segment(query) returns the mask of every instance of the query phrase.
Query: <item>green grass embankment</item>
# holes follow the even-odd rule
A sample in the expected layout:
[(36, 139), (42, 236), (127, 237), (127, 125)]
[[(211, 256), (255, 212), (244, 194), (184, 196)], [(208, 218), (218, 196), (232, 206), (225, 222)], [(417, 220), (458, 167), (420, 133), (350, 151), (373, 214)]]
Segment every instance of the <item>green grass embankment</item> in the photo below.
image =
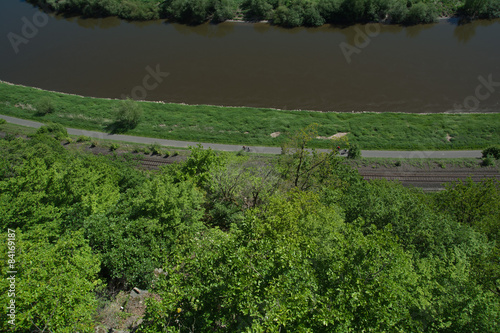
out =
[[(293, 133), (313, 123), (320, 124), (318, 135), (327, 137), (340, 132), (348, 132), (348, 142), (359, 144), (363, 149), (384, 150), (439, 150), (482, 149), (490, 145), (500, 143), (500, 114), (416, 114), (394, 113), (330, 113), (302, 111), (284, 111), (271, 109), (238, 107), (196, 106), (147, 102), (139, 102), (144, 112), (137, 127), (124, 133), (132, 135), (177, 140), (262, 146), (279, 146), (286, 137), (287, 133)], [(119, 100), (91, 98), (46, 91), (28, 87), (0, 83), (0, 114), (43, 122), (56, 122), (68, 127), (107, 132), (114, 121)], [(54, 111), (43, 116), (38, 114), (36, 107), (42, 99), (50, 99)], [(327, 148), (329, 140), (317, 139), (312, 141), (312, 146), (319, 148)], [(274, 138), (269, 134), (280, 131), (279, 137)]]

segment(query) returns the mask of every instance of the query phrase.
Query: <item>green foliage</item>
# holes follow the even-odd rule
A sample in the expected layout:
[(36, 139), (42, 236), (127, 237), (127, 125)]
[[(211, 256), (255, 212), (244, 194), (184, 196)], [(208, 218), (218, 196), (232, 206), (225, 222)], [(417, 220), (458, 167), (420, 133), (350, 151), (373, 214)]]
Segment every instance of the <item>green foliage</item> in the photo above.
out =
[(35, 106), (38, 115), (45, 115), (49, 113), (52, 113), (56, 110), (55, 105), (52, 100), (52, 99), (46, 96), (45, 96), (36, 102)]
[[(320, 125), (319, 134), (325, 136), (344, 131), (349, 131), (349, 141), (360, 145), (363, 149), (386, 150), (436, 150), (459, 149), (483, 149), (493, 142), (500, 142), (500, 123), (497, 114), (429, 114), (425, 115), (405, 113), (343, 113), (292, 111), (252, 108), (230, 108), (211, 106), (196, 106), (140, 102), (145, 114), (140, 123), (135, 129), (128, 131), (131, 135), (197, 142), (207, 142), (231, 144), (255, 146), (280, 146), (288, 137), (287, 133), (293, 133), (304, 128), (313, 122)], [(9, 107), (4, 102), (32, 104), (42, 96), (48, 96), (57, 102), (58, 112), (54, 114), (47, 114), (45, 118), (68, 127), (101, 131), (112, 130), (111, 126), (106, 126), (103, 119), (113, 119), (117, 116), (113, 112), (122, 101), (79, 97), (49, 92), (26, 87), (8, 85), (0, 82), (2, 93), (0, 97), (0, 113), (11, 116), (39, 121), (39, 117), (28, 112), (18, 113), (15, 108)], [(327, 140), (312, 140), (309, 147), (322, 148), (331, 148), (331, 143)], [(158, 124), (179, 124), (171, 132), (157, 129)], [(443, 139), (450, 130), (449, 125), (453, 124), (454, 139), (450, 142)], [(279, 130), (283, 134), (273, 139), (269, 134)], [(68, 117), (68, 115), (81, 115), (84, 117)], [(410, 128), (412, 136), (406, 135)], [(199, 124), (211, 124), (206, 127)], [(248, 130), (252, 135), (244, 134)], [(277, 124), (276, 119), (281, 119)]]
[(482, 157), (484, 158), (492, 156), (494, 159), (500, 159), (500, 147), (498, 146), (490, 146), (482, 151)]
[[(60, 238), (53, 243), (43, 236), (37, 236), (23, 233), (18, 229), (16, 233), (16, 247), (15, 302), (16, 309), (15, 328), (14, 332), (38, 332), (47, 331), (68, 333), (77, 332), (94, 332), (94, 316), (97, 303), (93, 293), (101, 283), (97, 276), (99, 269), (99, 258), (93, 255), (90, 247), (83, 238), (82, 233), (72, 233)], [(9, 286), (7, 265), (2, 265), (2, 279), (0, 283), (1, 294), (0, 299), (3, 304), (8, 304), (11, 298), (7, 298)], [(11, 331), (13, 326), (2, 320), (0, 326), (4, 332)], [(6, 242), (2, 242), (0, 246), (4, 255), (6, 252)]]
[(281, 175), (284, 181), (283, 186), (286, 188), (295, 187), (302, 190), (310, 190), (322, 186), (326, 187), (334, 184), (338, 185), (341, 181), (337, 172), (340, 166), (340, 159), (336, 158), (338, 152), (334, 150), (335, 142), (330, 142), (332, 150), (328, 153), (318, 153), (315, 149), (309, 150), (308, 145), (317, 135), (318, 124), (313, 124), (291, 136), (289, 140), (282, 145), (282, 153), (278, 162), (278, 171)]
[(77, 142), (86, 142), (90, 141), (90, 137), (82, 135), (81, 135), (77, 138)]
[(252, 16), (263, 19), (267, 20), (272, 18), (273, 16), (273, 5), (266, 0), (250, 0), (247, 5), (250, 12)]
[(447, 15), (461, 14), (470, 17), (489, 18), (500, 17), (500, 3), (496, 0), (466, 0), (462, 8), (463, 1), (448, 0), (433, 2), (425, 0), (408, 1), (404, 0), (290, 0), (286, 1), (270, 0), (153, 0), (129, 0), (125, 1), (109, 0), (76, 0), (66, 1), (44, 0), (29, 0), (35, 4), (46, 3), (51, 8), (60, 12), (81, 14), (85, 16), (101, 17), (106, 16), (116, 16), (129, 20), (148, 20), (162, 18), (168, 18), (181, 22), (191, 24), (198, 24), (211, 19), (216, 22), (234, 18), (239, 11), (245, 13), (246, 18), (251, 20), (258, 19), (268, 20), (273, 18), (273, 23), (289, 27), (300, 25), (317, 26), (326, 22), (350, 24), (361, 22), (384, 20), (388, 14), (392, 23), (399, 23), (412, 24), (433, 22), (436, 18), (437, 9)]
[(360, 147), (356, 144), (350, 144), (347, 157), (351, 159), (361, 158), (361, 151)]
[(110, 128), (112, 132), (123, 132), (135, 128), (139, 124), (142, 113), (142, 107), (136, 102), (130, 99), (124, 101), (120, 101), (116, 110), (115, 111), (116, 115), (115, 122)]
[(114, 151), (118, 149), (120, 146), (120, 145), (116, 143), (112, 143), (110, 146), (110, 151)]
[(494, 166), (495, 164), (495, 157), (494, 159), (492, 155), (487, 155), (489, 156), (484, 157), (481, 165), (485, 167), (490, 166)]
[[(500, 183), (494, 178), (476, 184), (471, 181), (454, 183), (442, 192), (430, 195), (387, 181), (365, 181), (333, 152), (321, 155), (306, 148), (318, 134), (314, 124), (294, 135), (283, 147), (284, 154), (272, 161), (220, 153), (197, 146), (185, 162), (171, 165), (154, 172), (134, 170), (125, 160), (67, 151), (47, 131), (28, 139), (0, 140), (0, 229), (16, 229), (16, 295), (17, 331), (94, 332), (96, 307), (95, 293), (105, 280), (110, 292), (138, 287), (149, 290), (156, 296), (148, 299), (144, 320), (137, 332), (185, 331), (262, 332), (496, 332), (500, 321), (499, 281), (500, 277)], [(3, 264), (0, 285), (0, 302), (7, 305), (9, 284), (5, 278), (7, 266)], [(162, 267), (166, 274), (154, 274), (154, 269)], [(7, 242), (1, 242), (0, 251), (5, 254)], [(5, 331), (10, 327), (3, 320), (0, 330)]]
[[(164, 13), (175, 20), (180, 22), (194, 24), (200, 24), (207, 20), (209, 15), (211, 15), (213, 11), (212, 0), (168, 0), (162, 3)], [(230, 3), (222, 0), (218, 2), (219, 15), (223, 15), (220, 18), (224, 17), (228, 12), (231, 7), (227, 5)]]
[(221, 22), (233, 18), (238, 8), (238, 4), (236, 1), (232, 0), (214, 0), (214, 13), (213, 20), (219, 22)]
[(491, 19), (500, 17), (500, 2), (496, 0), (466, 0), (463, 8), (466, 14), (472, 17), (485, 18)]
[(153, 155), (162, 155), (161, 145), (155, 142), (148, 147), (150, 151), (151, 151)]
[(207, 182), (209, 178), (209, 174), (212, 169), (226, 164), (228, 156), (223, 153), (217, 153), (210, 148), (204, 150), (200, 143), (195, 147), (190, 146), (191, 154), (182, 166), (176, 176), (179, 179), (193, 179), (195, 183), (201, 186)]
[(408, 24), (431, 23), (436, 21), (437, 17), (437, 14), (433, 6), (433, 5), (422, 2), (417, 2), (419, 3), (414, 4), (409, 8), (408, 13), (404, 22)]
[(241, 228), (228, 233), (214, 229), (195, 238), (165, 264), (167, 274), (155, 283), (155, 290), (162, 300), (149, 300), (144, 321), (139, 332), (155, 332), (172, 329), (207, 331), (214, 327), (219, 331), (275, 331), (284, 330), (296, 332), (386, 330), (395, 325), (402, 329), (411, 327), (409, 309), (414, 302), (408, 292), (417, 279), (411, 267), (411, 260), (390, 238), (388, 233), (382, 232), (366, 237), (344, 223), (336, 210), (322, 206), (314, 195), (296, 192), (287, 197), (274, 197), (265, 209), (252, 211)]
[(66, 129), (63, 125), (56, 123), (50, 123), (41, 127), (37, 130), (36, 134), (52, 134), (56, 140), (62, 140), (67, 138), (68, 134)]
[(0, 125), (6, 124), (7, 122), (5, 119), (1, 118), (0, 119)]

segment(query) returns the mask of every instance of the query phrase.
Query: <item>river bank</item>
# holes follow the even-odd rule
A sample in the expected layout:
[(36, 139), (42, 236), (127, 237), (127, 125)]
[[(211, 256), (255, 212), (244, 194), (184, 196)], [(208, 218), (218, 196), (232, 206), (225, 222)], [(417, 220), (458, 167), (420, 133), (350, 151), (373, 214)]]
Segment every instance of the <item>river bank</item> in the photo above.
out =
[[(202, 105), (185, 105), (170, 103), (136, 102), (143, 111), (138, 125), (124, 134), (163, 139), (257, 146), (279, 147), (288, 135), (300, 130), (313, 123), (319, 124), (318, 137), (330, 137), (338, 133), (349, 133), (344, 137), (351, 143), (358, 144), (362, 149), (385, 150), (446, 150), (481, 149), (500, 142), (500, 114), (416, 114), (394, 113), (352, 113), (288, 111), (259, 108), (233, 107), (221, 107)], [(118, 100), (84, 97), (48, 91), (4, 83), (0, 83), (0, 114), (31, 120), (60, 123), (67, 127), (108, 132), (112, 129), (116, 118), (116, 113), (122, 101)], [(326, 148), (332, 145), (328, 139), (316, 139), (311, 142), (311, 147)], [(49, 103), (51, 111), (42, 115), (41, 109)]]
[(360, 4), (352, 0), (316, 0), (312, 1), (298, 0), (284, 3), (267, 0), (249, 1), (233, 0), (223, 1), (219, 0), (211, 1), (183, 0), (162, 1), (156, 0), (132, 0), (119, 2), (108, 0), (99, 1), (83, 0), (68, 2), (55, 2), (47, 0), (29, 0), (29, 2), (47, 11), (71, 16), (80, 15), (87, 17), (103, 17), (116, 16), (123, 19), (144, 21), (149, 20), (166, 19), (170, 21), (191, 24), (199, 24), (209, 21), (216, 23), (225, 21), (268, 22), (274, 25), (286, 27), (309, 26), (320, 26), (327, 23), (349, 25), (358, 23), (377, 22), (409, 25), (434, 22), (440, 17), (460, 17), (464, 19), (481, 18), (493, 18), (500, 17), (500, 4), (494, 0), (486, 0), (480, 3), (470, 0), (457, 1), (447, 0), (430, 3), (424, 1), (408, 2), (404, 0), (391, 1), (387, 0), (367, 0)]

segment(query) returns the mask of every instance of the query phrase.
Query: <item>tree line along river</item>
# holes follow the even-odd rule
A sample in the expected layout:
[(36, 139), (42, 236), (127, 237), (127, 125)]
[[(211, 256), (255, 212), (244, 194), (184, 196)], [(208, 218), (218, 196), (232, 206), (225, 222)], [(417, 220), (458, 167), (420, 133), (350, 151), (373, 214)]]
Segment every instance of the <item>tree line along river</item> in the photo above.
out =
[(431, 112), (500, 112), (500, 20), (480, 20), (461, 25), (455, 19), (446, 19), (434, 24), (408, 26), (372, 24), (343, 27), (327, 25), (315, 28), (282, 28), (263, 23), (238, 23), (230, 22), (192, 26), (167, 23), (163, 20), (143, 22), (127, 22), (115, 18), (93, 19), (47, 14), (23, 1), (10, 0), (0, 2), (0, 80), (57, 91), (97, 97), (120, 98), (126, 96), (141, 99), (181, 103), (319, 110), (324, 111)]

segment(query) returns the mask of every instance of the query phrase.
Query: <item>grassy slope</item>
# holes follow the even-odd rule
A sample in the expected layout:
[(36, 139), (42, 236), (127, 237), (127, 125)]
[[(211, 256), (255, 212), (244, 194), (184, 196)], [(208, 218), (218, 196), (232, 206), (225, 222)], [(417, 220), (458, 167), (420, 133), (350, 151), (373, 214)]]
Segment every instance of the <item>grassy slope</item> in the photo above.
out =
[[(489, 145), (500, 143), (500, 114), (443, 114), (361, 113), (329, 113), (298, 111), (282, 111), (270, 109), (246, 108), (231, 108), (201, 105), (195, 106), (141, 102), (144, 113), (138, 126), (126, 134), (167, 139), (248, 145), (279, 146), (285, 135), (273, 138), (269, 135), (274, 132), (288, 133), (297, 131), (312, 123), (320, 123), (319, 136), (329, 136), (338, 132), (349, 132), (348, 138), (350, 142), (357, 143), (364, 149), (397, 149), (402, 150), (425, 149), (441, 150), (452, 149), (481, 149)], [(114, 100), (88, 98), (45, 91), (31, 88), (0, 83), (0, 114), (46, 122), (51, 121), (60, 123), (68, 127), (105, 131), (115, 118), (114, 109), (120, 101)], [(37, 116), (34, 107), (43, 96), (51, 98), (56, 108), (56, 112), (43, 116)], [(313, 146), (326, 148), (329, 140), (314, 140)], [(453, 138), (450, 143), (446, 139), (447, 133)]]

